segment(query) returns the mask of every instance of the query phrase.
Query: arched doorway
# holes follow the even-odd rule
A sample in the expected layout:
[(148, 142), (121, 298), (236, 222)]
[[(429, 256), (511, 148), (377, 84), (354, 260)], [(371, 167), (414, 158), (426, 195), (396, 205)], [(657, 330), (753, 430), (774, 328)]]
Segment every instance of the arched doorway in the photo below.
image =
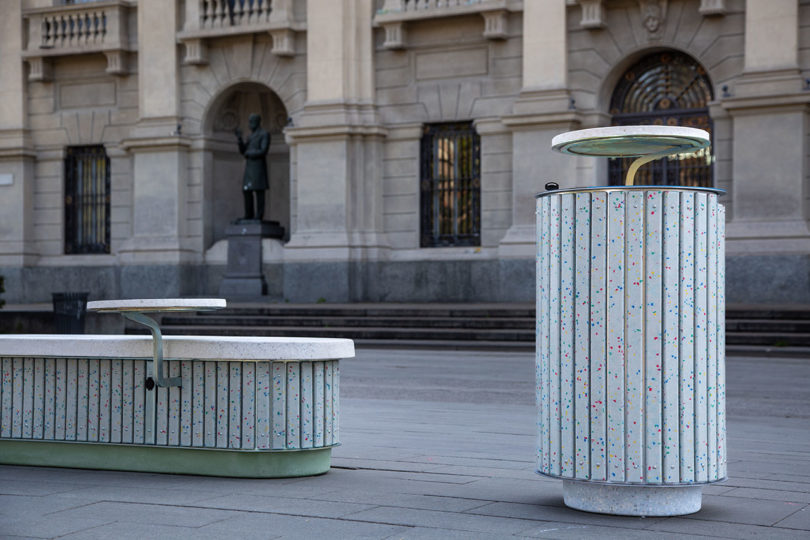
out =
[(241, 128), (245, 137), (249, 134), (248, 119), (252, 113), (258, 113), (262, 119), (262, 127), (272, 136), (267, 157), (269, 188), (265, 194), (265, 220), (278, 221), (286, 230), (284, 241), (288, 241), (290, 228), (290, 165), (289, 148), (285, 141), (283, 131), (288, 119), (288, 113), (280, 98), (271, 90), (262, 84), (246, 82), (232, 86), (219, 95), (211, 105), (204, 124), (204, 130), (207, 141), (206, 172), (206, 204), (207, 208), (206, 225), (206, 246), (209, 247), (225, 237), (225, 228), (230, 222), (244, 215), (244, 204), (241, 189), (245, 161), (239, 152), (234, 129)]
[[(712, 86), (704, 67), (687, 55), (676, 51), (664, 51), (647, 55), (625, 72), (617, 84), (612, 95), (610, 107), (613, 125), (663, 125), (693, 127), (712, 132), (712, 122), (708, 112), (708, 103), (713, 99)], [(674, 156), (644, 165), (637, 173), (635, 183), (639, 185), (676, 185), (709, 187), (713, 185), (713, 152), (710, 147), (688, 157)], [(621, 185), (632, 159), (610, 159), (608, 167), (609, 185)]]

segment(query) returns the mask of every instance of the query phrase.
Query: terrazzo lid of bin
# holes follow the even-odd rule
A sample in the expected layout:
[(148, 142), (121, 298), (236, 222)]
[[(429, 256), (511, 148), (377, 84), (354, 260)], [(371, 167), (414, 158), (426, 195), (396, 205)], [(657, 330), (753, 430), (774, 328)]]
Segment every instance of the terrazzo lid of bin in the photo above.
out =
[(566, 154), (605, 157), (629, 157), (660, 156), (697, 151), (710, 145), (710, 136), (708, 132), (695, 128), (672, 126), (611, 126), (571, 131), (555, 136), (552, 140), (552, 149)]

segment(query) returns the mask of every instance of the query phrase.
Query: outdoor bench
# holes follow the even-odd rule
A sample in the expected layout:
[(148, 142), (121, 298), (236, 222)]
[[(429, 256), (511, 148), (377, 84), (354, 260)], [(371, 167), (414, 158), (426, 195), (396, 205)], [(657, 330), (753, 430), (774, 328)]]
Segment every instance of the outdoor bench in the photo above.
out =
[(355, 356), (353, 341), (345, 339), (188, 336), (163, 336), (163, 357), (170, 379), (181, 384), (168, 386), (157, 385), (151, 380), (154, 339), (148, 336), (98, 335), (0, 335), (0, 362), (2, 370), (0, 389), (0, 462), (8, 464), (52, 466), (247, 477), (282, 477), (321, 474), (330, 468), (331, 448), (339, 444), (339, 359)]

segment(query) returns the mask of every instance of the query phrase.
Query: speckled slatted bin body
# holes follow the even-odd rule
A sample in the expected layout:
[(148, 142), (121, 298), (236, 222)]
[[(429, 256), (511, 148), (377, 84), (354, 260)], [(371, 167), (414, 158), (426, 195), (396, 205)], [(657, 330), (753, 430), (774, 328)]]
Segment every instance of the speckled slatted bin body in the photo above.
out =
[(3, 375), (0, 387), (0, 438), (132, 444), (185, 447), (278, 451), (330, 447), (339, 444), (339, 359), (354, 356), (352, 340), (329, 340), (286, 338), (221, 338), (168, 336), (163, 338), (171, 376), (182, 376), (182, 387), (146, 389), (144, 383), (151, 366), (152, 338), (137, 336), (0, 336), (0, 361)]
[(725, 212), (714, 190), (639, 186), (635, 188), (594, 188), (543, 193), (537, 198), (537, 396), (539, 407), (538, 471), (543, 474), (567, 479), (632, 484), (692, 484), (713, 482), (726, 477), (724, 249)]

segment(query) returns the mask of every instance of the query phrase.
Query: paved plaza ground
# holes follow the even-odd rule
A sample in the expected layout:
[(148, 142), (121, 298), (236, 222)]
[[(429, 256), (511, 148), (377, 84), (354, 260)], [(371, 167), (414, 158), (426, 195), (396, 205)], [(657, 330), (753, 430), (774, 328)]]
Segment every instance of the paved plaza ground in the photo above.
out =
[(334, 451), (333, 470), (321, 477), (281, 480), (253, 480), (115, 472), (0, 466), (0, 537), (131, 539), (135, 538), (302, 538), (453, 539), (522, 537), (531, 538), (673, 538), (696, 537), (753, 538), (810, 538), (810, 359), (734, 356), (728, 359), (729, 481), (704, 489), (703, 510), (691, 516), (674, 518), (627, 518), (577, 512), (563, 507), (561, 481), (540, 478), (534, 471), (534, 354), (457, 351), (358, 350), (357, 358), (342, 362), (341, 397), (341, 447)]

